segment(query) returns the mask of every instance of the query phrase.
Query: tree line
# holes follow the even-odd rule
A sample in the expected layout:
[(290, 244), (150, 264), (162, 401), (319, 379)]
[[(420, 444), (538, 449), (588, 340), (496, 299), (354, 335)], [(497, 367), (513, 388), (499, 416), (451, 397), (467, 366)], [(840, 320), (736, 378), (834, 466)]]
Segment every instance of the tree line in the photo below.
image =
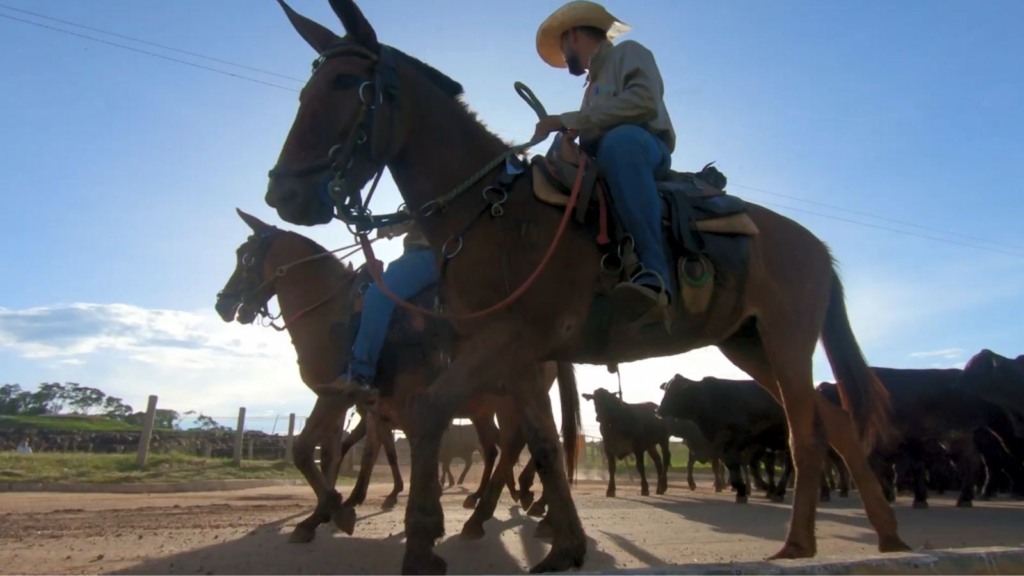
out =
[[(60, 383), (40, 383), (35, 390), (23, 390), (19, 384), (5, 384), (0, 387), (0, 415), (16, 416), (63, 415), (99, 416), (138, 426), (143, 424), (145, 413), (135, 410), (120, 398), (108, 395), (98, 388), (85, 386), (72, 382)], [(180, 429), (184, 417), (195, 417), (195, 427), (204, 430), (225, 430), (230, 428), (220, 425), (209, 416), (190, 410), (183, 413), (174, 410), (157, 408), (155, 418), (156, 427), (166, 429)]]

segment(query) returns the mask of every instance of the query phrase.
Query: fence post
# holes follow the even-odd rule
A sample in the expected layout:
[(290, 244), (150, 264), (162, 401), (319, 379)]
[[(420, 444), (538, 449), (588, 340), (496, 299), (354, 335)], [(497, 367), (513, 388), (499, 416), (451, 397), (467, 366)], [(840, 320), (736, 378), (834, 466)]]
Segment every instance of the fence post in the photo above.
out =
[(157, 401), (158, 397), (155, 395), (150, 395), (148, 399), (148, 405), (137, 451), (137, 467), (142, 468), (146, 465), (152, 435), (155, 425), (155, 421)]
[(246, 408), (240, 406), (238, 417), (235, 436), (234, 446), (233, 461), (235, 465), (241, 465), (244, 434), (244, 425)]
[(294, 431), (295, 425), (295, 413), (289, 413), (288, 429), (285, 447), (285, 460), (291, 462), (293, 459)]
[(247, 448), (248, 448), (247, 453), (247, 459), (251, 461), (254, 460), (254, 446), (255, 438), (252, 436), (250, 436)]

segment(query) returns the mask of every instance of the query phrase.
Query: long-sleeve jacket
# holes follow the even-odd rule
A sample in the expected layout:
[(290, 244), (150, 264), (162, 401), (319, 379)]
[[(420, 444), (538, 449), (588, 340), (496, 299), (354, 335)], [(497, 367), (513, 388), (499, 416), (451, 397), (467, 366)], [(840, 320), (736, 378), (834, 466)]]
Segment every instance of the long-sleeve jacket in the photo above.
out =
[(647, 48), (635, 41), (628, 40), (615, 44), (607, 41), (602, 43), (591, 59), (589, 66), (588, 83), (580, 110), (558, 115), (566, 128), (579, 131), (580, 144), (585, 148), (592, 146), (609, 130), (621, 124), (635, 124), (647, 129), (651, 134), (665, 142), (670, 152), (675, 149), (675, 132), (663, 100), (664, 94), (663, 81), (653, 55)]
[(403, 245), (405, 249), (412, 247), (431, 247), (422, 231), (413, 219), (408, 221), (390, 226), (384, 227), (378, 229), (378, 237), (384, 237), (391, 238), (405, 234), (403, 241)]

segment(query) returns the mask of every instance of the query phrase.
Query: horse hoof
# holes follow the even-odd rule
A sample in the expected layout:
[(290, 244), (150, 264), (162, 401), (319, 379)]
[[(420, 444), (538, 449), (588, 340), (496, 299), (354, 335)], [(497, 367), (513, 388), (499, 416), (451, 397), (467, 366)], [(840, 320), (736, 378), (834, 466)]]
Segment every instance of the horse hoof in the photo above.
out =
[(696, 490), (696, 486), (695, 483), (688, 483), (688, 487), (690, 491), (694, 491)]
[(531, 569), (529, 573), (561, 572), (582, 567), (586, 554), (586, 545), (582, 544), (574, 547), (565, 547), (553, 548), (549, 553), (545, 559)]
[(957, 508), (971, 508), (974, 506), (973, 505), (972, 501), (968, 500), (959, 500), (956, 505)]
[(649, 496), (650, 492), (649, 493), (649, 489), (641, 489), (641, 496)]
[(460, 534), (461, 539), (469, 541), (481, 540), (485, 535), (485, 531), (482, 525), (478, 523), (470, 521), (467, 521), (464, 525)]
[(383, 502), (381, 506), (381, 511), (390, 511), (396, 507), (398, 498), (394, 495), (389, 495)]
[(606, 497), (611, 498), (615, 498), (616, 496), (616, 491), (614, 490), (610, 490), (606, 491)]
[(768, 560), (788, 559), (811, 558), (815, 556), (816, 551), (812, 546), (810, 548), (793, 543), (787, 542), (778, 552), (768, 558)]
[(332, 513), (332, 520), (336, 527), (347, 535), (353, 535), (356, 518), (356, 513), (353, 507), (342, 507)]
[(531, 517), (542, 517), (545, 515), (546, 509), (545, 511), (546, 506), (539, 502), (535, 502), (533, 505), (528, 508), (526, 514)]
[(466, 497), (463, 503), (463, 508), (472, 510), (475, 509), (479, 498), (476, 494), (471, 494)]
[(305, 528), (307, 527), (297, 526), (289, 536), (288, 541), (290, 543), (302, 544), (311, 542), (315, 539), (316, 533), (315, 529)]
[(929, 505), (928, 505), (927, 501), (914, 501), (912, 505), (913, 510), (914, 509), (928, 509)]
[(550, 521), (546, 517), (537, 524), (534, 534), (535, 538), (544, 540), (553, 539), (554, 531)]
[(427, 551), (416, 553), (407, 551), (403, 559), (402, 568), (402, 574), (410, 574), (441, 575), (446, 574), (447, 568), (447, 564), (445, 560), (431, 551)]
[(666, 493), (667, 491), (667, 487), (661, 487), (656, 490), (656, 494), (658, 495), (662, 495)]
[(912, 550), (910, 546), (905, 543), (897, 536), (892, 536), (882, 539), (880, 539), (878, 548), (880, 553), (906, 552)]
[(737, 495), (734, 501), (738, 504), (744, 504), (748, 503), (748, 498), (747, 496), (743, 496)]

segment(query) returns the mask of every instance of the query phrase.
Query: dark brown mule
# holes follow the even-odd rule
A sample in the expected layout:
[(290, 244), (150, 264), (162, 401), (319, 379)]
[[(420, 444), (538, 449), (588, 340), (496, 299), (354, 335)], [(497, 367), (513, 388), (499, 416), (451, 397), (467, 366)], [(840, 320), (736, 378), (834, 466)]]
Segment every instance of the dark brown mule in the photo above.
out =
[[(810, 557), (816, 553), (815, 516), (823, 459), (830, 442), (843, 457), (861, 488), (866, 513), (877, 533), (881, 551), (908, 550), (898, 535), (896, 519), (867, 463), (862, 444), (888, 432), (887, 393), (866, 365), (847, 318), (842, 288), (829, 251), (819, 239), (793, 221), (754, 204), (746, 207), (760, 234), (750, 239), (748, 261), (741, 273), (718, 281), (709, 306), (700, 314), (677, 313), (670, 332), (656, 326), (627, 338), (614, 338), (599, 352), (587, 348), (584, 337), (601, 271), (600, 252), (591, 232), (573, 224), (549, 254), (563, 225), (563, 214), (534, 198), (529, 171), (510, 184), (507, 198), (486, 189), (496, 182), (508, 145), (487, 130), (461, 102), (462, 87), (442, 73), (378, 41), (374, 29), (351, 0), (329, 2), (348, 33), (345, 39), (292, 11), (280, 0), (297, 32), (321, 55), (300, 97), (300, 106), (271, 177), (265, 201), (290, 223), (312, 225), (332, 222), (335, 207), (318, 192), (322, 183), (333, 176), (331, 193), (350, 202), (345, 211), (352, 212), (361, 188), (386, 167), (435, 251), (448, 259), (439, 291), (461, 337), (452, 363), (417, 404), (410, 437), (413, 462), (406, 522), (407, 543), (402, 572), (445, 572), (446, 564), (432, 549), (445, 532), (436, 471), (440, 434), (458, 407), (493, 375), (523, 374), (547, 360), (609, 364), (677, 354), (713, 344), (785, 405), (797, 475), (793, 512), (785, 543), (774, 557)], [(511, 390), (537, 432), (527, 439), (548, 493), (554, 535), (551, 553), (532, 570), (562, 570), (583, 564), (586, 539), (562, 467), (553, 415), (539, 379), (521, 378), (522, 386)], [(844, 393), (844, 410), (819, 399), (812, 382), (812, 356), (820, 336)], [(475, 175), (488, 165), (496, 168), (478, 179)], [(710, 243), (722, 237), (705, 235)]]
[[(275, 294), (297, 353), (302, 378), (312, 390), (322, 392), (294, 448), (295, 462), (319, 497), (316, 511), (296, 527), (291, 540), (305, 543), (313, 539), (317, 526), (331, 520), (351, 535), (355, 519), (353, 508), (364, 501), (374, 463), (383, 443), (395, 478), (395, 488), (385, 501), (385, 509), (392, 508), (403, 485), (394, 453), (393, 429), (404, 429), (408, 419), (404, 408), (433, 381), (445, 360), (429, 342), (429, 329), (418, 316), (398, 309), (395, 321), (406, 329), (390, 333), (381, 358), (380, 381), (387, 394), (367, 413), (350, 436), (339, 446), (337, 441), (344, 414), (353, 402), (325, 391), (315, 383), (330, 382), (348, 359), (350, 339), (368, 275), (343, 264), (313, 241), (293, 232), (283, 231), (239, 210), (239, 215), (255, 232), (238, 250), (237, 267), (218, 297), (217, 309), (224, 320), (251, 323)], [(524, 446), (522, 418), (507, 394), (482, 393), (468, 399), (455, 416), (472, 420), (485, 454), (485, 470), (478, 490), (466, 498), (465, 507), (477, 509), (463, 532), (469, 537), (483, 536), (482, 523), (491, 517), (504, 484), (515, 497), (512, 469)], [(570, 366), (549, 362), (542, 368), (547, 391), (558, 376), (564, 406), (563, 421), (569, 425), (567, 442), (579, 436), (579, 418), (575, 379)], [(358, 479), (350, 497), (343, 504), (334, 486), (344, 454), (365, 435), (366, 439)], [(318, 441), (322, 448), (322, 470), (314, 467), (313, 450)], [(569, 450), (570, 466), (574, 466), (576, 453)], [(501, 455), (492, 479), (499, 446)], [(509, 387), (499, 377), (497, 387)]]

